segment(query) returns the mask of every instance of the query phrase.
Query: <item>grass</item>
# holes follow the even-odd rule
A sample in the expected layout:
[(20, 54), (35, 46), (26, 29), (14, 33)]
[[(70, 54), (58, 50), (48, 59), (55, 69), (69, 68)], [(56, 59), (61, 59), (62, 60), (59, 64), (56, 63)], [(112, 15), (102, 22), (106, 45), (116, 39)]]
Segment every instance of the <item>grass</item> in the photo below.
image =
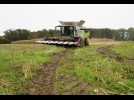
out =
[(17, 94), (18, 90), (22, 88), (26, 81), (30, 80), (35, 74), (36, 76), (36, 72), (40, 69), (42, 64), (45, 64), (50, 62), (53, 55), (63, 50), (64, 49), (53, 46), (49, 46), (40, 44), (1, 44), (0, 47), (0, 94)]
[[(96, 95), (105, 94), (105, 95), (112, 94), (121, 94), (119, 95), (128, 94), (134, 94), (134, 64), (132, 63), (122, 63), (113, 58), (109, 58), (108, 56), (104, 56), (104, 55), (97, 52), (97, 48), (99, 48), (108, 45), (98, 44), (96, 45), (92, 45), (88, 47), (70, 49), (68, 54), (60, 61), (60, 65), (57, 70), (56, 73), (54, 86), (57, 91), (58, 94), (98, 94)], [(21, 41), (22, 44), (1, 44), (0, 47), (0, 94), (23, 94), (23, 87), (36, 75), (38, 70), (40, 69), (42, 64), (45, 64), (51, 62), (53, 55), (65, 49), (63, 48), (50, 45), (34, 44), (23, 44), (23, 42), (29, 42), (27, 41)], [(108, 49), (110, 49), (117, 53), (118, 53), (123, 57), (125, 57), (133, 59), (134, 57), (134, 52), (133, 54), (134, 48), (134, 42), (124, 42), (117, 45), (113, 44), (111, 48)]]
[(130, 58), (133, 58), (134, 60), (134, 52), (133, 54), (134, 50), (134, 43), (130, 41), (131, 42), (125, 42), (118, 46), (116, 46), (112, 49), (123, 56)]
[[(74, 50), (71, 55), (68, 56), (67, 61), (64, 61), (64, 62), (58, 70), (57, 73), (57, 81), (55, 85), (55, 86), (59, 92), (59, 94), (67, 94), (65, 93), (72, 94), (79, 94), (83, 93), (88, 94), (128, 94), (134, 94), (134, 66), (131, 64), (123, 64), (119, 62), (114, 59), (109, 58), (97, 52), (96, 49), (101, 46), (89, 46), (91, 47), (87, 47), (76, 49)], [(126, 42), (123, 44), (121, 44), (112, 48), (114, 50), (122, 55), (134, 57), (133, 52), (134, 48), (133, 47), (134, 42)], [(69, 87), (74, 83), (78, 83), (78, 85), (68, 90), (68, 86)], [(88, 85), (83, 89), (81, 88), (83, 83), (87, 83)], [(75, 81), (70, 79), (73, 77), (77, 78), (76, 79)], [(84, 91), (82, 92), (79, 91)], [(76, 88), (77, 86), (77, 90)]]

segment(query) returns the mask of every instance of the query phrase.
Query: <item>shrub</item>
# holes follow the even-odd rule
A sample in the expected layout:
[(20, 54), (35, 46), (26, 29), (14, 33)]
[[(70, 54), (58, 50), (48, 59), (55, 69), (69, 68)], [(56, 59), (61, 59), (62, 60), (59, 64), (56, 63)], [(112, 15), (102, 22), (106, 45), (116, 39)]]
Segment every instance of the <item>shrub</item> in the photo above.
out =
[(0, 44), (6, 44), (11, 43), (11, 42), (3, 37), (0, 37)]

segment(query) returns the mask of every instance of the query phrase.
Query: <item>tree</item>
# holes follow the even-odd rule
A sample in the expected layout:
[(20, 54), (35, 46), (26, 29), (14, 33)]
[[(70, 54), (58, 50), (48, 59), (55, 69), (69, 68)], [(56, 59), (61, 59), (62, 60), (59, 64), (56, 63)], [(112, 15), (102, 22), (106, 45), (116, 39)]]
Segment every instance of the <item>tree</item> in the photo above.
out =
[(9, 40), (11, 41), (22, 40), (26, 40), (30, 38), (30, 33), (32, 33), (28, 30), (24, 29), (18, 29), (14, 30), (7, 30), (3, 33), (5, 33), (4, 37)]
[(128, 31), (127, 31), (129, 35), (129, 40), (134, 40), (134, 28), (130, 27), (132, 28), (128, 28)]
[(10, 41), (6, 39), (2, 36), (0, 36), (0, 44), (5, 44), (10, 43)]
[(49, 29), (49, 33), (48, 31), (49, 36), (57, 36), (59, 32), (58, 30)]

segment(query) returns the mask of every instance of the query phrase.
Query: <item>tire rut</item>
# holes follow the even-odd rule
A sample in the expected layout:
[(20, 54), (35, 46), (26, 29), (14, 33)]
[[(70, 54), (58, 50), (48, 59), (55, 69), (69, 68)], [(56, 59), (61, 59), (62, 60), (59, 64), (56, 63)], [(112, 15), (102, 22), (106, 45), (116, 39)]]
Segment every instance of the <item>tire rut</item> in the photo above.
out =
[(112, 59), (114, 59), (119, 62), (125, 64), (123, 63), (130, 64), (134, 64), (134, 59), (131, 59), (127, 57), (123, 56), (122, 57), (119, 53), (115, 53), (117, 52), (111, 50), (112, 45), (107, 46), (98, 48), (97, 47), (97, 52), (98, 52)]
[(39, 72), (37, 77), (32, 80), (32, 84), (30, 84), (26, 90), (27, 92), (27, 94), (32, 95), (55, 95), (56, 93), (56, 91), (54, 89), (54, 81), (57, 67), (60, 67), (60, 61), (68, 54), (70, 50), (69, 49), (65, 49), (64, 51), (59, 53), (54, 56), (51, 63), (43, 65), (43, 67)]

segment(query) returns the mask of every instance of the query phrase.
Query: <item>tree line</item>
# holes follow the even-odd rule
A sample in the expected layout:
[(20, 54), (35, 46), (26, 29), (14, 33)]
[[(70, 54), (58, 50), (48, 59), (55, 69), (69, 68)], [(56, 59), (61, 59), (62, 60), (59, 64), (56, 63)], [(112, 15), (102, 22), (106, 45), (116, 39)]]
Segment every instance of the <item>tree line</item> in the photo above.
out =
[(128, 40), (132, 40), (133, 42), (134, 38), (134, 28), (122, 29), (124, 28), (120, 29), (114, 29), (104, 28), (98, 29), (92, 28), (88, 30), (91, 32), (92, 37), (99, 38), (107, 38), (117, 40), (121, 41), (119, 40), (125, 40), (123, 41)]
[[(47, 29), (40, 30), (32, 32), (29, 30), (25, 29), (21, 29), (11, 30), (12, 29), (4, 31), (4, 36), (1, 36), (0, 39), (0, 43), (9, 43), (13, 41), (24, 40), (39, 38), (46, 37), (50, 37), (55, 36), (58, 34), (55, 34), (59, 32), (52, 29), (47, 30)], [(134, 40), (134, 28), (122, 29), (117, 29), (103, 28), (97, 29), (99, 28), (89, 28), (88, 31), (90, 31), (91, 35), (91, 37), (98, 38), (107, 38), (117, 40)]]
[(5, 43), (11, 43), (12, 41), (25, 40), (33, 39), (45, 37), (45, 36), (48, 37), (55, 36), (55, 35), (57, 31), (56, 31), (52, 29), (48, 29), (50, 30), (45, 29), (37, 31), (31, 32), (30, 30), (24, 29), (19, 29), (13, 30), (9, 29), (9, 30), (4, 31), (4, 36), (1, 36), (0, 39), (0, 44)]

